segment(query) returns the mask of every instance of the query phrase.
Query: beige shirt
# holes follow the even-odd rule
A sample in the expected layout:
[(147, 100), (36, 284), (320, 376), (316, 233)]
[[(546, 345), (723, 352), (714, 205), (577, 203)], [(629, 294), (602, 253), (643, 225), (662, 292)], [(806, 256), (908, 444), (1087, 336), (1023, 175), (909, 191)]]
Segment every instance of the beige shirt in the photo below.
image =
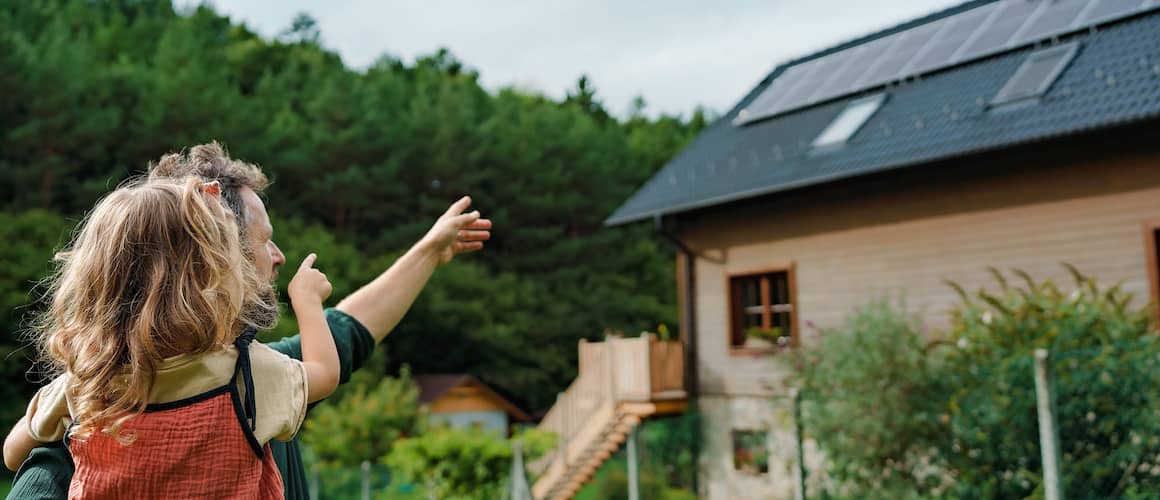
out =
[[(253, 342), (250, 347), (251, 364), (255, 389), (256, 421), (255, 437), (262, 446), (272, 439), (287, 441), (293, 438), (298, 431), (306, 414), (308, 389), (305, 365), (258, 342)], [(181, 355), (165, 359), (157, 371), (148, 403), (168, 403), (192, 397), (231, 383), (237, 357), (236, 347), (229, 346), (203, 355)], [(64, 374), (40, 389), (30, 402), (27, 413), (30, 437), (41, 442), (54, 442), (62, 439), (71, 421), (71, 406), (65, 392), (72, 379), (71, 374)], [(245, 390), (239, 383), (239, 391)]]

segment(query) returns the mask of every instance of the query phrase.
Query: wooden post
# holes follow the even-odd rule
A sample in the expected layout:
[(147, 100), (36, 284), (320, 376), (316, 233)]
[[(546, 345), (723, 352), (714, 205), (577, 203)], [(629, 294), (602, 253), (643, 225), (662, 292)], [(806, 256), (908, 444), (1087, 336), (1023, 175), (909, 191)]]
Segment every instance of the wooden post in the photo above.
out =
[(795, 490), (794, 495), (795, 500), (804, 500), (806, 497), (806, 492), (804, 454), (804, 448), (803, 446), (804, 436), (801, 413), (801, 393), (799, 389), (795, 387), (790, 389), (790, 395), (792, 400), (793, 410), (793, 418), (795, 430), (795, 453), (796, 457), (794, 471)]
[(364, 460), (361, 465), (362, 473), (361, 498), (364, 500), (371, 500), (370, 471), (370, 462)]
[(557, 457), (566, 469), (568, 464), (568, 438), (567, 434), (568, 430), (568, 409), (566, 406), (567, 397), (565, 392), (560, 392), (557, 396), (557, 402), (556, 404), (559, 409), (560, 415), (560, 427), (558, 437), (558, 453)]
[(637, 449), (637, 425), (633, 424), (630, 428), (627, 440), (628, 494), (629, 500), (640, 500)]
[(1049, 354), (1046, 349), (1036, 349), (1034, 355), (1034, 370), (1037, 399), (1039, 428), (1043, 472), (1046, 500), (1062, 500), (1063, 496), (1062, 485), (1062, 479), (1060, 471), (1059, 438), (1055, 418), (1055, 408), (1053, 390), (1050, 373)]
[(606, 374), (608, 378), (607, 384), (608, 396), (615, 413), (618, 400), (617, 395), (616, 371), (613, 353), (614, 338), (606, 336), (604, 344), (604, 352), (606, 367)]

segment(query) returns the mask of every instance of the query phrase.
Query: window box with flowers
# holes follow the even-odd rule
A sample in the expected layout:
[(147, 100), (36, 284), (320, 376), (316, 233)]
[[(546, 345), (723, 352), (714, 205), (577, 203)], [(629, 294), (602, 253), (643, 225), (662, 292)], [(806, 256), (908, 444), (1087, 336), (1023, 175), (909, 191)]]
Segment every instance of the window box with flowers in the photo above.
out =
[(774, 352), (797, 344), (796, 330), (795, 289), (793, 265), (753, 273), (734, 275), (728, 277), (731, 309), (730, 334), (730, 350), (735, 354)]

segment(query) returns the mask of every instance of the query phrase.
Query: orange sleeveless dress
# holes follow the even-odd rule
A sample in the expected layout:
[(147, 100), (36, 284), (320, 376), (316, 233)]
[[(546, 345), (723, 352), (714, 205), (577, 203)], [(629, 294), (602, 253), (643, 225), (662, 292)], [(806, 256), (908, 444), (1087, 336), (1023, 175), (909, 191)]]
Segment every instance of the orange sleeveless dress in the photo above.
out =
[(202, 498), (223, 499), (283, 499), (283, 483), (267, 444), (259, 444), (253, 433), (256, 425), (253, 381), (249, 363), (249, 344), (254, 332), (246, 332), (236, 342), (239, 354), (233, 378), (226, 385), (179, 401), (148, 405), (144, 413), (128, 420), (122, 425), (122, 434), (135, 437), (127, 447), (108, 435), (95, 433), (83, 440), (65, 439), (75, 462), (76, 468), (69, 490), (69, 499), (125, 499), (136, 500)]

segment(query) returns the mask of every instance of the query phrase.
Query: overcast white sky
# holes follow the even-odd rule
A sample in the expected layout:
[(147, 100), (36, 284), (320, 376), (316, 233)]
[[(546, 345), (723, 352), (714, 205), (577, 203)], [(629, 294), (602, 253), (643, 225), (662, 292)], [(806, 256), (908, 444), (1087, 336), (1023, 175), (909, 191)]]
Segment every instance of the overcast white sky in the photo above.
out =
[[(324, 46), (337, 51), (348, 65), (363, 69), (384, 52), (408, 62), (444, 46), (467, 65), (478, 70), (485, 86), (492, 89), (513, 85), (560, 98), (586, 73), (611, 112), (623, 116), (635, 95), (645, 97), (648, 113), (686, 114), (699, 104), (723, 113), (779, 62), (962, 2), (957, 0), (621, 0), (214, 0), (208, 2), (219, 11), (270, 38), (285, 29), (298, 12), (305, 12), (318, 20)], [(177, 0), (179, 6), (197, 5), (198, 0)]]

